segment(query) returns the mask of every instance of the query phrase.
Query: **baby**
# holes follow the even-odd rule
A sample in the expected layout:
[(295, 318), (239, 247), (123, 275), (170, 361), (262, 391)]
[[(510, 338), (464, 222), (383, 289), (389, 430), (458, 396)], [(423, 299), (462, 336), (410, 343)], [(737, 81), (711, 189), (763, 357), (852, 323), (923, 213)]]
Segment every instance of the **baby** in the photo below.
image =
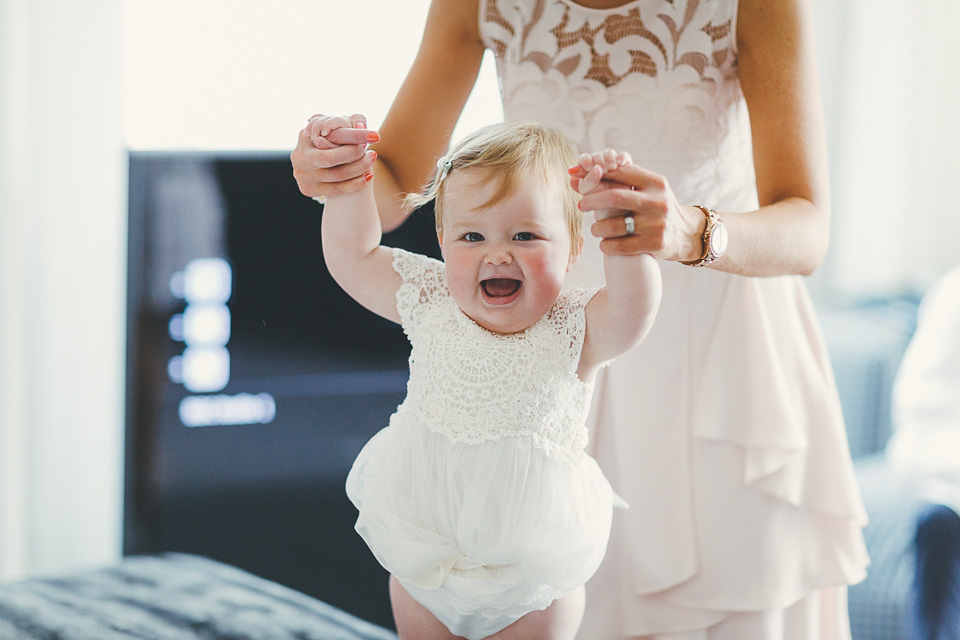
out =
[[(364, 446), (347, 479), (347, 493), (359, 512), (356, 529), (391, 576), (390, 593), (400, 639), (482, 638), (573, 639), (583, 614), (583, 586), (597, 568), (605, 553), (616, 496), (594, 460), (584, 453), (592, 385), (599, 367), (641, 342), (653, 322), (660, 299), (660, 269), (650, 255), (604, 257), (605, 288), (564, 290), (564, 276), (577, 259), (582, 245), (582, 216), (568, 170), (578, 163), (561, 133), (534, 123), (514, 123), (489, 126), (469, 136), (440, 161), (425, 194), (407, 197), (409, 208), (433, 201), (443, 262), (383, 245), (370, 173), (359, 192), (327, 197), (322, 224), (323, 251), (330, 273), (348, 294), (373, 312), (401, 324), (412, 345), (408, 394), (387, 425)], [(603, 176), (630, 161), (627, 155), (609, 151), (582, 158), (574, 183), (583, 193), (606, 186)], [(325, 137), (352, 124), (345, 118), (314, 118), (313, 134)]]

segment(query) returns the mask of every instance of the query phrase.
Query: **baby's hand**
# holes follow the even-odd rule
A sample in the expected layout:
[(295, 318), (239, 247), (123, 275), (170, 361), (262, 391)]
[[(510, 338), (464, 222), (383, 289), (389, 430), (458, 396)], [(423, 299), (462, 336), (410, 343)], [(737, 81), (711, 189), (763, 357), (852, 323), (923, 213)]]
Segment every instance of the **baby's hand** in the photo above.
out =
[(379, 133), (365, 128), (365, 119), (360, 113), (349, 117), (327, 116), (320, 113), (311, 117), (303, 132), (311, 141), (315, 147), (322, 149), (328, 149), (340, 146), (357, 145), (366, 145), (367, 143), (379, 141)]
[(625, 152), (617, 152), (611, 149), (591, 154), (584, 153), (580, 156), (578, 165), (569, 170), (576, 179), (574, 186), (581, 195), (586, 195), (599, 187), (604, 177), (609, 173), (619, 168), (632, 163), (630, 155)]

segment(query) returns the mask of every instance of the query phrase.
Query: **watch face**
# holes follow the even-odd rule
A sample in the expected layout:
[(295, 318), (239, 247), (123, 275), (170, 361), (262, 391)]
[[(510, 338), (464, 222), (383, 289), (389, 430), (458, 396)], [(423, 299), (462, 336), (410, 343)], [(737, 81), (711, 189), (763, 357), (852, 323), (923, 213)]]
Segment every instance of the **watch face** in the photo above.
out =
[(711, 233), (709, 242), (710, 246), (710, 253), (717, 257), (722, 256), (726, 250), (728, 243), (728, 234), (724, 224), (719, 224), (715, 225)]

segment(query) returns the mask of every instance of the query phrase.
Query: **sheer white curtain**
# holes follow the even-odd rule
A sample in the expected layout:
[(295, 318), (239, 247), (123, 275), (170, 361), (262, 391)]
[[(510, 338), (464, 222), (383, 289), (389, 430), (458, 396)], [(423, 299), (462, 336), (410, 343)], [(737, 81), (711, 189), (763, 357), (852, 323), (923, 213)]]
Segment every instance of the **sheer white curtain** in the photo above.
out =
[(66, 0), (0, 0), (0, 580), (110, 562), (119, 555), (122, 463), (125, 224), (125, 176), (121, 111), (121, 6), (119, 0), (97, 0), (79, 3)]
[(923, 289), (960, 260), (960, 179), (960, 77), (956, 62), (960, 55), (960, 40), (956, 36), (956, 25), (960, 23), (960, 4), (954, 0), (917, 0), (906, 3), (889, 0), (817, 0), (819, 53), (830, 139), (834, 224), (832, 244), (825, 274), (833, 293), (843, 295), (877, 295)]

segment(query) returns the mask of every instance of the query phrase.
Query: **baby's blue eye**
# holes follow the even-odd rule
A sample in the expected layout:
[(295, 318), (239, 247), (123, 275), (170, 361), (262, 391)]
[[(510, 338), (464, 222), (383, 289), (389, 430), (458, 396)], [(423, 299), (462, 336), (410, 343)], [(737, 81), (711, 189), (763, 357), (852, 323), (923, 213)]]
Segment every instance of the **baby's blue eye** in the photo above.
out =
[(518, 232), (514, 237), (515, 240), (524, 242), (533, 240), (537, 237), (531, 232)]
[(473, 232), (467, 232), (461, 237), (467, 242), (472, 243), (481, 242), (484, 238), (481, 233)]

